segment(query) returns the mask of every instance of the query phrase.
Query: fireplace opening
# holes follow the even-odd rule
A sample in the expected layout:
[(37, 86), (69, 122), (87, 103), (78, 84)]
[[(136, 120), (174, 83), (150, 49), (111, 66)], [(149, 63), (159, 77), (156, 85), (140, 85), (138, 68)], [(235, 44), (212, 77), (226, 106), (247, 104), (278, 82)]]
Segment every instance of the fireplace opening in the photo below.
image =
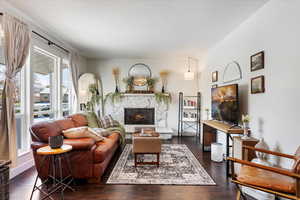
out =
[(137, 124), (144, 125), (154, 125), (155, 123), (155, 109), (153, 108), (124, 108), (124, 121), (126, 125), (139, 125)]

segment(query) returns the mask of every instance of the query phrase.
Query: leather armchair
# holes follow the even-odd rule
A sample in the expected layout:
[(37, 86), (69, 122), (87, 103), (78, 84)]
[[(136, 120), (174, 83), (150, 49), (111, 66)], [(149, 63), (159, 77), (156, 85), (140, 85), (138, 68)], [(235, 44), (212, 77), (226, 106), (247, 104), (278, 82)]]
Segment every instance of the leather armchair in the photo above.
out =
[[(87, 179), (91, 182), (99, 182), (109, 163), (115, 152), (119, 146), (119, 141), (120, 137), (118, 133), (113, 133), (108, 137), (103, 140), (104, 141), (96, 142), (92, 138), (69, 139), (64, 139), (64, 144), (68, 144), (73, 147), (72, 151), (68, 155), (70, 159), (72, 170), (72, 174), (74, 178), (83, 179)], [(48, 173), (49, 161), (47, 160), (42, 164), (43, 157), (36, 154), (37, 149), (42, 147), (48, 145), (48, 136), (62, 135), (62, 131), (70, 128), (83, 126), (87, 126), (87, 120), (83, 114), (76, 114), (68, 117), (69, 118), (53, 121), (41, 122), (34, 124), (30, 127), (30, 131), (32, 139), (31, 149), (32, 149), (36, 167), (39, 175), (42, 179), (47, 177)], [(64, 165), (67, 163), (63, 162), (63, 170), (67, 168)]]
[[(281, 168), (267, 166), (251, 162), (246, 160), (242, 160), (230, 157), (226, 159), (232, 162), (232, 182), (236, 184), (237, 188), (238, 188), (237, 199), (241, 198), (246, 199), (239, 186), (244, 186), (256, 189), (265, 192), (273, 194), (278, 197), (282, 197), (290, 199), (300, 199), (300, 146), (296, 151), (295, 155), (290, 155), (263, 149), (260, 149), (248, 146), (243, 146), (243, 150), (252, 150), (261, 152), (285, 158), (294, 160), (294, 165), (292, 170), (289, 170)], [(239, 174), (234, 173), (234, 163), (242, 164)]]

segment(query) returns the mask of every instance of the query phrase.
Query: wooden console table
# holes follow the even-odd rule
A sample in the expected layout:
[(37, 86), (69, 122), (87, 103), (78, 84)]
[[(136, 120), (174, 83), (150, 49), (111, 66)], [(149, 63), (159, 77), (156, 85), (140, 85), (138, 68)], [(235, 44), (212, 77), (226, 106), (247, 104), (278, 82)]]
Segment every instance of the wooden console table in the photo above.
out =
[[(230, 125), (219, 121), (211, 120), (203, 120), (202, 123), (203, 127), (202, 132), (202, 146), (203, 152), (206, 151), (210, 151), (211, 143), (212, 143), (216, 142), (216, 138), (217, 132), (218, 131), (222, 132), (226, 134), (226, 157), (229, 157), (229, 153), (230, 147), (233, 147), (229, 144), (229, 140), (230, 138), (232, 142), (233, 140), (232, 135), (236, 134), (239, 135), (243, 134), (243, 129), (239, 127), (233, 127)], [(230, 162), (226, 161), (226, 172), (227, 178), (229, 175), (229, 163)]]

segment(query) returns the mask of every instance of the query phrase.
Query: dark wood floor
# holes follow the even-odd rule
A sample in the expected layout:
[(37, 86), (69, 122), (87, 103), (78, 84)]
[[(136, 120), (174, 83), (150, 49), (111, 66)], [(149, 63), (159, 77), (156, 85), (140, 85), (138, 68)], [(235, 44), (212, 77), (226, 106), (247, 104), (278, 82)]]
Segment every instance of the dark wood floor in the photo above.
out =
[[(201, 147), (194, 137), (185, 137), (179, 138), (175, 137), (166, 143), (172, 143), (176, 144), (179, 143), (186, 144), (206, 170), (211, 176), (217, 184), (216, 186), (177, 186), (155, 185), (106, 185), (105, 182), (120, 154), (121, 150), (117, 153), (105, 175), (101, 184), (97, 184), (77, 183), (76, 192), (65, 191), (65, 200), (75, 200), (79, 199), (84, 200), (131, 200), (129, 199), (138, 200), (224, 200), (235, 199), (236, 190), (234, 186), (230, 181), (226, 179), (225, 172), (225, 163), (219, 163), (211, 162), (210, 157), (210, 153), (202, 153)], [(29, 199), (36, 174), (35, 168), (32, 168), (12, 180), (10, 188), (10, 200), (24, 200)], [(39, 195), (37, 191), (34, 199), (39, 199)]]

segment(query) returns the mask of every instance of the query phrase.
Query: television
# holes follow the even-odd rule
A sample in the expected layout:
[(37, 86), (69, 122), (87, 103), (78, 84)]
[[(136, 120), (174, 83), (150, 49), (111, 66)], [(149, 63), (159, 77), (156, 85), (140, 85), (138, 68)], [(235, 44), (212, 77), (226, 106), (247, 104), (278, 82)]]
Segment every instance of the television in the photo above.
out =
[(239, 111), (238, 90), (238, 84), (231, 84), (233, 85), (229, 85), (213, 88), (211, 89), (212, 101), (211, 117), (215, 120), (226, 122), (231, 124), (236, 125), (238, 124), (239, 116)]

